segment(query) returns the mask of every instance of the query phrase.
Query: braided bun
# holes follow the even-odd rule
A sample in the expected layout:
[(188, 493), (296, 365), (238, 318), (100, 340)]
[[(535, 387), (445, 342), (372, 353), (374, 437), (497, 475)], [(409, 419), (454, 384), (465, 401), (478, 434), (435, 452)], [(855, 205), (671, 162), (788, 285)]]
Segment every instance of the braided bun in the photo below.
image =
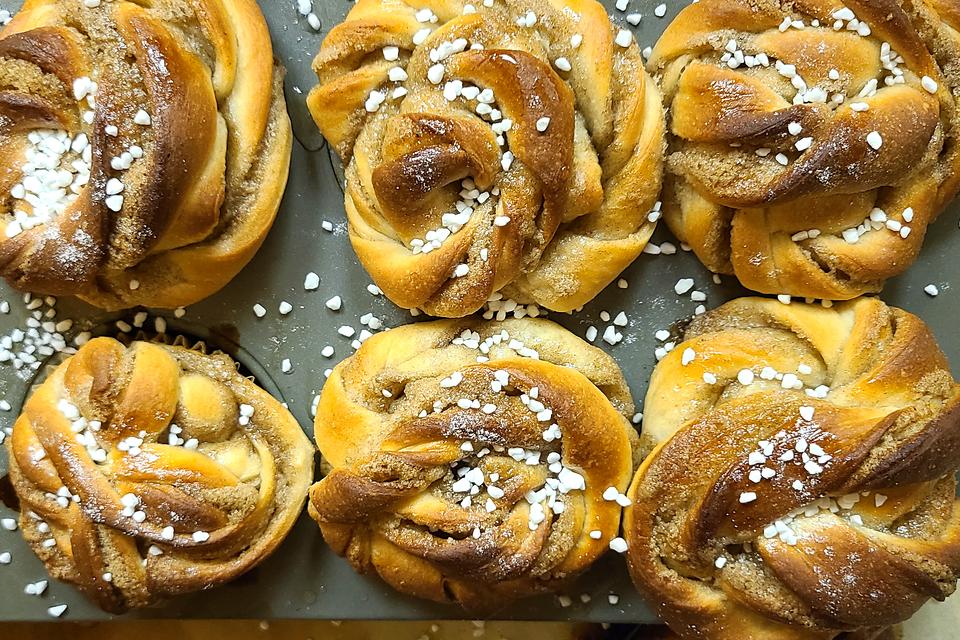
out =
[(633, 503), (624, 516), (629, 566), (636, 585), (677, 633), (686, 638), (800, 639), (833, 637), (848, 631), (866, 632), (905, 620), (930, 598), (941, 600), (954, 591), (960, 571), (960, 505), (955, 498), (956, 472), (960, 465), (960, 389), (927, 327), (915, 316), (866, 297), (831, 308), (744, 297), (694, 320), (681, 344), (656, 366), (645, 403), (644, 445), (656, 447), (638, 470), (629, 493)]
[(618, 368), (609, 356), (548, 321), (526, 319), (495, 323), (441, 321), (405, 326), (374, 336), (335, 369), (324, 386), (315, 422), (316, 441), (331, 471), (310, 490), (309, 510), (330, 546), (361, 572), (374, 571), (399, 591), (441, 602), (457, 602), (470, 609), (489, 611), (524, 596), (555, 589), (590, 566), (618, 534), (621, 506), (609, 495), (622, 496), (633, 469), (632, 442), (637, 436), (625, 417), (632, 414), (630, 395)]
[(361, 262), (387, 296), (402, 308), (422, 308), (434, 316), (460, 317), (478, 310), (495, 293), (560, 311), (573, 310), (590, 300), (640, 254), (653, 230), (648, 215), (659, 193), (663, 142), (663, 117), (657, 91), (647, 78), (638, 45), (616, 33), (601, 5), (591, 0), (502, 0), (492, 3), (359, 1), (328, 35), (313, 65), (321, 83), (311, 91), (307, 103), (321, 131), (346, 164), (346, 207), (351, 240)]
[(229, 581), (257, 564), (278, 546), (299, 516), (312, 475), (312, 447), (292, 415), (275, 399), (237, 372), (235, 363), (226, 355), (211, 355), (177, 346), (137, 342), (128, 347), (110, 338), (95, 338), (57, 368), (29, 398), (8, 442), (11, 479), (21, 505), (20, 527), (26, 539), (54, 577), (72, 583), (108, 612), (146, 606), (177, 594), (204, 589)]
[(0, 204), (6, 234), (0, 233), (0, 273), (16, 288), (58, 295), (75, 295), (96, 306), (113, 309), (137, 306), (174, 307), (190, 304), (220, 289), (250, 260), (272, 225), (286, 181), (292, 138), (282, 92), (282, 69), (274, 63), (267, 26), (254, 0), (164, 0), (148, 3), (119, 0), (93, 4), (67, 0), (29, 0), (0, 34)]
[(675, 234), (690, 246), (711, 271), (735, 275), (743, 285), (758, 292), (840, 300), (880, 290), (885, 280), (907, 269), (918, 256), (927, 227), (956, 194), (960, 180), (960, 114), (956, 108), (960, 85), (960, 19), (949, 1), (931, 0), (903, 3), (892, 0), (851, 0), (844, 2), (757, 0), (705, 0), (684, 8), (659, 41), (648, 64), (657, 72), (670, 114), (670, 147), (663, 216)]

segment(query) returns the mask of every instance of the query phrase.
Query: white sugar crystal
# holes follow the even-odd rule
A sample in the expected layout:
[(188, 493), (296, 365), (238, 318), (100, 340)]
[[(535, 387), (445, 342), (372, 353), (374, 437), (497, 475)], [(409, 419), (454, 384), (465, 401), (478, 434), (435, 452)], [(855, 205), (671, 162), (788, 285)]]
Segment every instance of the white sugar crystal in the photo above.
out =
[(428, 69), (427, 76), (428, 80), (433, 84), (439, 84), (443, 79), (445, 70), (443, 65), (438, 63), (438, 64), (433, 65)]
[(681, 278), (676, 283), (674, 288), (676, 295), (683, 295), (689, 292), (693, 287), (695, 283), (692, 278)]
[(609, 548), (614, 551), (618, 553), (622, 553), (627, 552), (628, 546), (625, 540), (621, 537), (616, 537), (611, 540), (609, 544)]
[(115, 212), (119, 212), (122, 208), (124, 200), (122, 195), (112, 195), (107, 197), (104, 201), (108, 209)]

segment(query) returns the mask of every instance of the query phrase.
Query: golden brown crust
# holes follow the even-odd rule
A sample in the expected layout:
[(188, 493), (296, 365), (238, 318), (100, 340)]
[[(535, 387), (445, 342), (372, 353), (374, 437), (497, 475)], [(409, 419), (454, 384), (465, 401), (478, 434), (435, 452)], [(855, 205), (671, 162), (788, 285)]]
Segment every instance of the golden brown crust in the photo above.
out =
[(669, 146), (663, 216), (676, 235), (690, 245), (709, 270), (735, 275), (745, 286), (758, 292), (845, 300), (880, 289), (885, 280), (904, 271), (917, 258), (927, 227), (956, 194), (960, 182), (960, 115), (956, 109), (960, 88), (960, 38), (955, 1), (851, 0), (847, 2), (759, 0), (744, 2), (709, 0), (686, 7), (659, 39), (648, 64), (657, 75), (669, 114)]
[(57, 368), (29, 397), (9, 439), (10, 477), (21, 504), (20, 526), (24, 537), (54, 577), (72, 583), (108, 612), (146, 606), (166, 598), (224, 583), (256, 565), (279, 545), (299, 516), (312, 475), (313, 448), (292, 415), (275, 399), (237, 372), (235, 363), (226, 355), (211, 355), (177, 346), (138, 342), (126, 347), (111, 338), (95, 338)]
[[(627, 387), (613, 359), (549, 321), (525, 319), (496, 323), (442, 321), (404, 326), (368, 339), (357, 353), (336, 367), (323, 388), (315, 423), (316, 441), (331, 471), (310, 490), (309, 510), (330, 546), (361, 572), (373, 571), (401, 592), (442, 602), (457, 602), (470, 609), (490, 611), (520, 597), (557, 588), (562, 582), (586, 569), (618, 534), (620, 506), (602, 496), (610, 486), (623, 493), (632, 473), (635, 433), (626, 418), (633, 410)], [(578, 489), (571, 473), (585, 481)]]
[[(351, 241), (362, 263), (389, 299), (406, 308), (421, 308), (436, 316), (461, 317), (480, 309), (493, 293), (567, 312), (589, 301), (640, 254), (655, 226), (646, 219), (660, 189), (664, 123), (658, 93), (645, 73), (638, 45), (620, 46), (603, 7), (593, 0), (502, 0), (489, 7), (459, 0), (409, 3), (390, 0), (360, 0), (327, 36), (313, 66), (321, 83), (311, 91), (307, 103), (322, 133), (346, 164), (346, 205)], [(516, 23), (530, 12), (537, 24), (522, 27)], [(467, 88), (449, 93), (451, 81)], [(509, 130), (499, 130), (505, 120), (513, 121)], [(477, 12), (463, 14), (469, 3)]]
[[(0, 149), (5, 150), (0, 175), (0, 211), (7, 234), (0, 234), (0, 273), (17, 288), (60, 295), (76, 295), (107, 310), (134, 306), (175, 307), (197, 302), (225, 285), (254, 255), (274, 220), (286, 181), (292, 136), (282, 93), (282, 69), (274, 61), (267, 26), (254, 0), (164, 0), (146, 5), (129, 1), (105, 2), (93, 9), (69, 0), (29, 0), (0, 35)], [(36, 137), (55, 131), (51, 165), (32, 159), (52, 141)], [(66, 182), (52, 184), (35, 169), (58, 169)], [(56, 206), (38, 206), (38, 187)]]
[(960, 464), (960, 389), (927, 327), (915, 316), (870, 298), (825, 307), (742, 297), (694, 320), (681, 344), (656, 366), (646, 398), (643, 448), (653, 450), (638, 470), (629, 493), (633, 503), (623, 516), (629, 566), (636, 585), (677, 633), (688, 638), (787, 639), (833, 638), (845, 632), (872, 633), (907, 619), (929, 598), (942, 599), (954, 591), (960, 571), (960, 511), (955, 496), (955, 473)]

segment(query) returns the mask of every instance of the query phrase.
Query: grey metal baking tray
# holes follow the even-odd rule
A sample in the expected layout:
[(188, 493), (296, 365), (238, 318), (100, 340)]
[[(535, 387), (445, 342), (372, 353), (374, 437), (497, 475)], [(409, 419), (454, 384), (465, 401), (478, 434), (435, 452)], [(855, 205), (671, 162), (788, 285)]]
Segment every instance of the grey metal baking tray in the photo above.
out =
[[(352, 3), (348, 0), (314, 0), (314, 10), (323, 25), (318, 33), (299, 15), (292, 0), (260, 0), (273, 36), (275, 51), (287, 68), (286, 96), (296, 135), (289, 183), (277, 221), (259, 254), (233, 282), (211, 298), (189, 308), (182, 319), (164, 311), (171, 332), (201, 337), (238, 357), (269, 391), (279, 394), (308, 433), (312, 433), (311, 400), (324, 382), (323, 371), (354, 351), (349, 340), (336, 332), (343, 324), (361, 330), (360, 317), (371, 312), (390, 327), (412, 321), (410, 314), (366, 290), (371, 281), (359, 265), (346, 237), (338, 161), (328, 152), (305, 107), (304, 97), (316, 80), (309, 66), (327, 29), (338, 23)], [(229, 585), (176, 599), (166, 605), (126, 614), (133, 617), (380, 619), (437, 619), (466, 617), (460, 609), (400, 596), (374, 577), (361, 577), (325, 546), (317, 528), (305, 515), (277, 553), (257, 568)], [(622, 343), (611, 346), (598, 339), (595, 344), (608, 350), (622, 366), (640, 408), (654, 360), (655, 332), (691, 315), (698, 303), (673, 291), (677, 279), (691, 277), (711, 308), (744, 293), (729, 277), (717, 286), (692, 254), (683, 251), (662, 224), (653, 242), (677, 244), (676, 254), (643, 255), (624, 273), (628, 288), (612, 285), (578, 315), (548, 315), (581, 337), (592, 324), (602, 330), (612, 322), (599, 319), (602, 311), (629, 316)], [(884, 299), (919, 314), (930, 324), (955, 367), (960, 360), (960, 334), (956, 332), (960, 293), (949, 285), (960, 280), (960, 266), (955, 247), (960, 206), (954, 204), (930, 230), (922, 256), (907, 274), (888, 283)], [(622, 557), (611, 552), (565, 592), (571, 602), (548, 596), (523, 600), (495, 615), (499, 618), (567, 620), (602, 622), (656, 622), (656, 618), (631, 587)], [(109, 618), (69, 586), (52, 580), (42, 596), (26, 595), (23, 587), (48, 576), (17, 533), (0, 529), (0, 552), (10, 552), (12, 563), (0, 566), (0, 620), (48, 620), (47, 607), (68, 604), (63, 620), (87, 620)], [(656, 0), (630, 0), (627, 12), (619, 12), (609, 0), (605, 2), (617, 22), (627, 26), (626, 14), (640, 12), (644, 18), (634, 30), (642, 46), (651, 45), (684, 2), (668, 2), (664, 18), (655, 16)], [(72, 318), (77, 322), (71, 333), (90, 327), (109, 333), (117, 319), (132, 320), (135, 311), (109, 315), (65, 298), (56, 303), (57, 319)], [(0, 411), (0, 427), (11, 426), (29, 384), (8, 366), (0, 365), (0, 395), (13, 405), (11, 412)], [(0, 336), (23, 325), (29, 313), (19, 294), (0, 283), (0, 299), (10, 302), (10, 313), (0, 315)], [(305, 292), (304, 279), (309, 271), (320, 275), (319, 289)], [(343, 298), (342, 310), (332, 312), (324, 303), (335, 294)], [(937, 284), (941, 293), (934, 299), (923, 292), (927, 284)], [(336, 348), (333, 358), (324, 358), (319, 351), (328, 343)], [(0, 0), (0, 8), (15, 11), (20, 1)], [(277, 309), (284, 300), (294, 309), (282, 316)], [(253, 314), (256, 303), (268, 310), (262, 319)], [(6, 453), (0, 453), (0, 476), (6, 468)], [(282, 373), (282, 360), (289, 359), (293, 370)], [(612, 592), (620, 597), (615, 606), (607, 598)], [(323, 229), (324, 220), (332, 223), (333, 232)], [(0, 518), (12, 515), (0, 505)]]

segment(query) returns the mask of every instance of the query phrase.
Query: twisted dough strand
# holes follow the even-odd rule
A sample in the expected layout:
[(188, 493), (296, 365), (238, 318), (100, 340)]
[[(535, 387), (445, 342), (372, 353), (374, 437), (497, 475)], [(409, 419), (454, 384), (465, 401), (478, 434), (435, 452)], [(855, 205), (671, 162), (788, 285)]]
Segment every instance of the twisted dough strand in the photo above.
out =
[(960, 512), (955, 497), (955, 474), (960, 462), (960, 390), (928, 329), (917, 317), (871, 298), (825, 308), (744, 297), (695, 320), (681, 343), (654, 371), (645, 406), (644, 446), (654, 448), (637, 472), (629, 494), (634, 503), (624, 515), (630, 567), (635, 583), (672, 627), (684, 637), (735, 638), (832, 638), (845, 631), (866, 631), (904, 621), (930, 598), (942, 599), (954, 591), (960, 571)]
[(21, 504), (20, 523), (23, 535), (54, 577), (75, 584), (105, 610), (117, 612), (228, 581), (256, 564), (276, 548), (299, 515), (312, 474), (311, 446), (294, 419), (276, 400), (237, 373), (235, 365), (226, 355), (212, 356), (178, 347), (136, 341), (129, 349), (111, 338), (96, 338), (59, 366), (28, 400), (9, 440), (10, 475)]
[(567, 312), (589, 301), (639, 255), (655, 225), (646, 218), (659, 193), (663, 138), (663, 117), (656, 88), (648, 82), (637, 45), (621, 46), (602, 6), (592, 0), (501, 0), (470, 13), (461, 1), (414, 3), (380, 0), (361, 0), (327, 37), (313, 65), (320, 82), (311, 92), (307, 102), (321, 131), (346, 164), (346, 204), (351, 240), (361, 261), (387, 296), (402, 307), (423, 309), (434, 315), (462, 317), (478, 310), (495, 292)]

